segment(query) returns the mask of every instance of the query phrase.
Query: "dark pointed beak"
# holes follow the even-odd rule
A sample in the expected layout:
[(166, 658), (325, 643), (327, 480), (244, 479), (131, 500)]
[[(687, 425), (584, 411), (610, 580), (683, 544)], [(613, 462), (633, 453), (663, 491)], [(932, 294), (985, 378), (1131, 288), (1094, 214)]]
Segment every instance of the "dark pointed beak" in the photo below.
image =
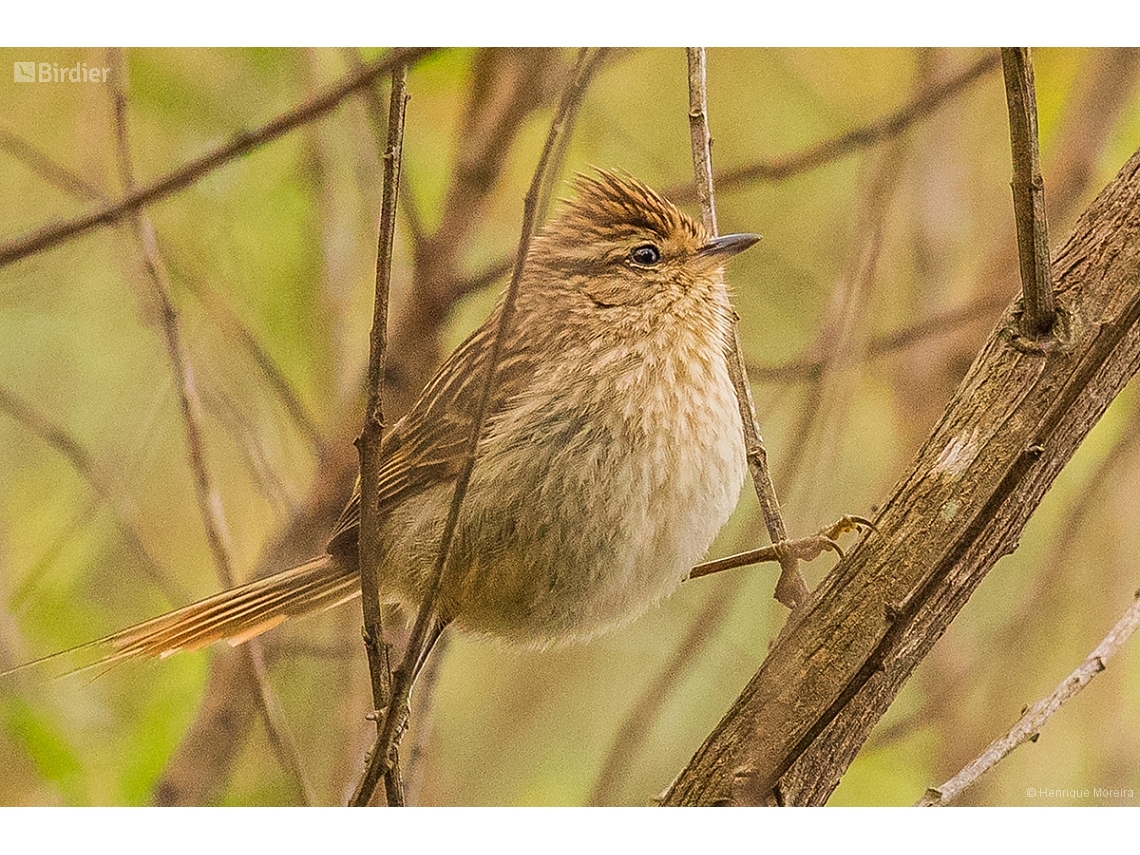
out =
[(697, 254), (707, 258), (728, 259), (749, 248), (761, 240), (761, 236), (757, 234), (742, 233), (721, 236), (713, 239), (699, 249)]

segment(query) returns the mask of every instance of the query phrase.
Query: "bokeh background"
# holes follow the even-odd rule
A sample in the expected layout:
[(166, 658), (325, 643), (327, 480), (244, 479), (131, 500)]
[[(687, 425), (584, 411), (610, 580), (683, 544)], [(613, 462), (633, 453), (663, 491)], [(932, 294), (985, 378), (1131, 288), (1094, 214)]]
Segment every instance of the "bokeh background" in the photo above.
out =
[[(769, 457), (792, 534), (806, 534), (846, 512), (869, 515), (906, 468), (1003, 308), (1017, 293), (1007, 117), (997, 50), (710, 49), (708, 80), (721, 231), (760, 231), (765, 240), (729, 270)], [(206, 466), (218, 489), (242, 579), (317, 553), (352, 484), (371, 306), (387, 87), (385, 82), (147, 209), (204, 412)], [(0, 670), (100, 636), (219, 588), (188, 467), (185, 432), (155, 294), (135, 232), (123, 221), (0, 270)], [(771, 599), (775, 572), (760, 566), (690, 583), (635, 625), (584, 646), (534, 653), (457, 635), (448, 639), (416, 695), (403, 755), (412, 800), (422, 804), (646, 804), (669, 784), (756, 669), (787, 613)], [(154, 803), (299, 804), (303, 791), (281, 756), (293, 751), (314, 802), (344, 803), (373, 732), (357, 604), (279, 628), (263, 639), (267, 678), (293, 748), (270, 736), (240, 659), (226, 648), (58, 679), (73, 658), (0, 679), (0, 803), (129, 805)], [(1140, 403), (1133, 383), (1107, 412), (1033, 517), (1017, 552), (1001, 561), (905, 688), (833, 795), (832, 804), (908, 805), (971, 759), (1084, 658), (1129, 604), (1140, 583)], [(523, 197), (575, 50), (434, 52), (410, 71), (402, 196), (395, 257), (386, 412), (398, 417), (441, 360), (490, 310), (518, 235)], [(124, 67), (129, 156), (137, 181), (146, 182), (303, 102), (382, 50), (168, 50), (24, 49), (0, 51), (4, 60)], [(111, 84), (1, 84), (0, 89), (0, 241), (87, 210), (123, 192)], [(1140, 53), (1134, 50), (1035, 50), (1043, 169), (1053, 245), (1140, 143)], [(593, 165), (626, 170), (693, 209), (685, 56), (680, 48), (607, 52), (578, 113), (558, 184)], [(1140, 645), (1133, 643), (1030, 744), (967, 792), (965, 804), (1135, 804), (1135, 798), (1034, 797), (1029, 789), (1140, 789)], [(712, 557), (764, 542), (754, 497), (748, 489)], [(815, 585), (833, 558), (805, 569)]]

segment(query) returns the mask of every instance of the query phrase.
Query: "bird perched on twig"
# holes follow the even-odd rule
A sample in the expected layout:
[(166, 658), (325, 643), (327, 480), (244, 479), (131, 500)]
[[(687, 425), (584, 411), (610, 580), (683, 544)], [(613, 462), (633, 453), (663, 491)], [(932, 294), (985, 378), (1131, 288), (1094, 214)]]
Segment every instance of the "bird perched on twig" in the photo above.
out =
[[(733, 317), (724, 280), (725, 262), (760, 239), (751, 233), (715, 237), (657, 193), (633, 179), (601, 171), (596, 178), (578, 178), (577, 193), (536, 236), (525, 259), (512, 321), (494, 374), (493, 393), (436, 603), (437, 621), (523, 645), (542, 646), (583, 639), (630, 621), (677, 587), (706, 550), (735, 507), (746, 469), (739, 409), (724, 358)], [(458, 471), (463, 464), (501, 306), (443, 364), (406, 416), (385, 433), (381, 450), (380, 498), (382, 557), (376, 570), (382, 597), (416, 608), (428, 591)], [(284, 621), (357, 597), (360, 589), (357, 562), (359, 494), (354, 493), (332, 535), (325, 555), (94, 641), (111, 649), (96, 665), (197, 649), (222, 639), (238, 644)]]

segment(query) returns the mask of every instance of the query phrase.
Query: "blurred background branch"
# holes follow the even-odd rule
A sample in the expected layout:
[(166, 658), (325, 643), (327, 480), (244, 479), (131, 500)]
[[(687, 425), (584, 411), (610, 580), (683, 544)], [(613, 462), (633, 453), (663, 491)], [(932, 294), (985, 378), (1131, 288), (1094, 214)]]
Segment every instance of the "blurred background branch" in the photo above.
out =
[[(943, 408), (1017, 284), (1008, 192), (1008, 124), (994, 50), (711, 50), (708, 59), (720, 226), (766, 237), (730, 274), (761, 426), (786, 515), (793, 528), (863, 508), (887, 493)], [(149, 209), (200, 396), (210, 469), (233, 532), (233, 565), (260, 572), (317, 554), (353, 483), (372, 283), (383, 127), (369, 103), (388, 101), (383, 71), (324, 111), (186, 184)], [(185, 466), (184, 431), (154, 306), (118, 231), (103, 230), (0, 269), (0, 541), (0, 667), (81, 642), (217, 588)], [(696, 581), (630, 628), (574, 650), (509, 651), (457, 634), (412, 702), (431, 707), (407, 735), (409, 799), (422, 803), (643, 803), (666, 786), (750, 675), (783, 621), (767, 569)], [(963, 766), (1117, 618), (1109, 605), (1134, 590), (1140, 456), (1130, 431), (1137, 400), (1128, 388), (1064, 470), (1013, 554), (1001, 562), (899, 696), (830, 802), (902, 804)], [(400, 417), (443, 356), (485, 317), (508, 270), (522, 195), (573, 53), (566, 51), (443, 50), (424, 54), (409, 71), (416, 120), (408, 130), (393, 272), (385, 412)], [(243, 658), (220, 650), (46, 687), (25, 675), (0, 688), (0, 749), (10, 761), (0, 785), (2, 803), (293, 803), (296, 782), (266, 757), (272, 750)], [(132, 153), (142, 190), (206, 152), (232, 151), (235, 129), (294, 114), (389, 56), (382, 50), (130, 51)], [(0, 235), (10, 238), (98, 212), (118, 198), (110, 100), (102, 86), (6, 87), (0, 94)], [(1034, 50), (1041, 148), (1050, 224), (1062, 232), (1137, 146), (1137, 50)], [(264, 644), (268, 680), (283, 701), (316, 802), (344, 803), (368, 736), (360, 721), (371, 706), (352, 608), (269, 633)], [(581, 106), (561, 177), (597, 165), (624, 169), (662, 189), (690, 192), (686, 76), (674, 50), (608, 51)], [(961, 796), (968, 803), (1023, 803), (1026, 781), (1136, 783), (1140, 747), (1125, 724), (1140, 715), (1132, 648), (1050, 727), (1049, 750), (1015, 755)], [(756, 499), (747, 497), (709, 557), (755, 546)], [(55, 429), (82, 450), (104, 493), (48, 437)], [(103, 53), (57, 50), (42, 59), (103, 65)], [(611, 755), (637, 719), (631, 750)], [(21, 401), (43, 431), (3, 402)], [(826, 567), (804, 569), (812, 588)]]
[(215, 170), (305, 124), (320, 118), (340, 104), (345, 98), (370, 85), (379, 77), (397, 65), (411, 62), (429, 51), (421, 47), (394, 51), (386, 58), (356, 71), (338, 84), (253, 130), (238, 132), (230, 142), (205, 153), (146, 185), (132, 188), (121, 198), (86, 214), (65, 222), (47, 224), (20, 237), (0, 243), (0, 267), (75, 238), (97, 227), (112, 224), (143, 207), (184, 189)]
[[(203, 427), (204, 413), (191, 363), (184, 347), (178, 314), (171, 299), (169, 278), (158, 248), (158, 239), (145, 206), (141, 205), (130, 211), (129, 224), (137, 242), (152, 299), (158, 304), (158, 314), (178, 400), (190, 468), (200, 516), (220, 587), (233, 587), (236, 582), (230, 535), (220, 494), (208, 469)], [(255, 639), (237, 655), (244, 660), (274, 752), (285, 771), (291, 776), (303, 804), (313, 804), (314, 798), (278, 700), (269, 684), (260, 642)], [(128, 106), (122, 49), (109, 51), (108, 58), (113, 115), (116, 159), (123, 192), (129, 196), (136, 184), (128, 131)]]

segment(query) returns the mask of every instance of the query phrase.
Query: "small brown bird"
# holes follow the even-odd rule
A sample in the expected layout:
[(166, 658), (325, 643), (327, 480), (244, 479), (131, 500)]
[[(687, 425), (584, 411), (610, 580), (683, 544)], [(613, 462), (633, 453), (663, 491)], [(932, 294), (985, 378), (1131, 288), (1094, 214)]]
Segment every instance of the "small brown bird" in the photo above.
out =
[[(750, 233), (716, 237), (651, 189), (634, 180), (602, 171), (597, 178), (578, 178), (577, 194), (534, 239), (525, 260), (514, 315), (496, 373), (494, 391), (437, 601), (439, 621), (532, 647), (583, 639), (628, 622), (675, 589), (705, 552), (736, 506), (746, 467), (739, 410), (724, 358), (732, 316), (722, 271), (726, 260), (760, 240)], [(457, 474), (462, 467), (501, 306), (447, 360), (405, 417), (386, 433), (381, 450), (382, 557), (377, 572), (382, 598), (417, 608), (428, 590)], [(292, 617), (336, 605), (359, 595), (357, 560), (359, 493), (354, 493), (321, 558), (219, 594), (99, 640), (112, 650), (99, 664), (197, 649), (223, 638), (236, 645)]]

